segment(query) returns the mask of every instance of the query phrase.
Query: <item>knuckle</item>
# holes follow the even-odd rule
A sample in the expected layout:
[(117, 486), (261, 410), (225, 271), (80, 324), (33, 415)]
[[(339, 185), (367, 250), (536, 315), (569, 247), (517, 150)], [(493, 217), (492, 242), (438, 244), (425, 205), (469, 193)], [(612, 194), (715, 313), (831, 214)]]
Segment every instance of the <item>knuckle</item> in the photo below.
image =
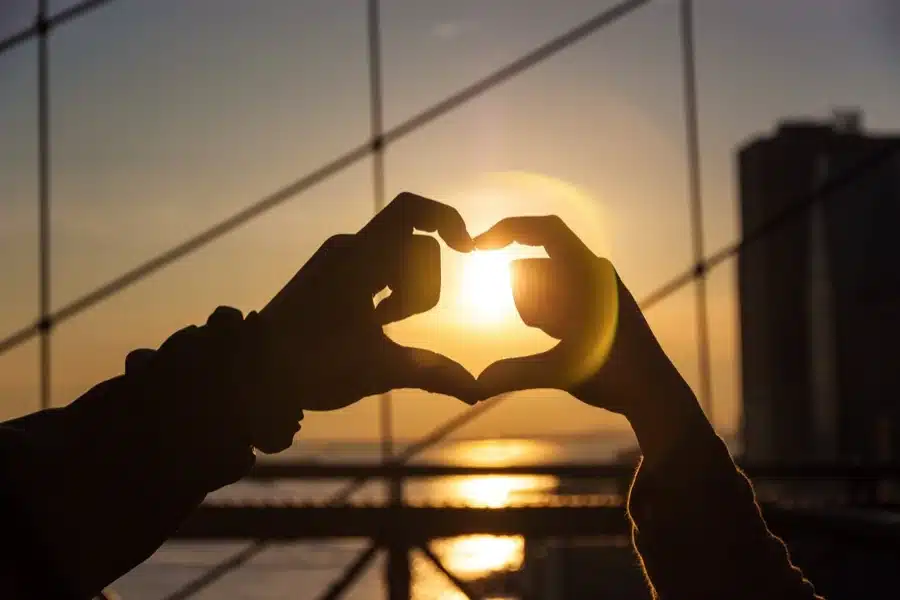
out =
[(558, 232), (567, 231), (568, 227), (564, 220), (558, 214), (552, 214), (546, 217), (548, 223), (554, 230)]
[(404, 210), (408, 208), (417, 200), (417, 196), (407, 191), (403, 191), (396, 196), (391, 203), (392, 206), (396, 206), (399, 210)]
[(599, 257), (595, 256), (595, 266), (597, 271), (601, 274), (610, 274), (614, 276), (618, 279), (618, 273), (614, 265), (608, 258), (604, 257)]
[(332, 251), (342, 250), (350, 247), (355, 238), (354, 234), (336, 234), (327, 239), (320, 249), (327, 252)]
[(355, 237), (353, 234), (337, 234), (332, 236), (326, 240), (325, 244), (329, 246), (342, 246), (347, 244), (351, 240)]
[(157, 351), (147, 348), (141, 348), (132, 351), (127, 354), (125, 361), (125, 367), (126, 373), (132, 372), (146, 365), (155, 355)]

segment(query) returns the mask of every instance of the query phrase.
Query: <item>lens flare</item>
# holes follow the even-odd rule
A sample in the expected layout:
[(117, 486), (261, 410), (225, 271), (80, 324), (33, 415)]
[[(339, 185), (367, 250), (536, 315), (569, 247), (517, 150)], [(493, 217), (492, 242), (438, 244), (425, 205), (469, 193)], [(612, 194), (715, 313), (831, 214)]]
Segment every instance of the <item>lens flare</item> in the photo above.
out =
[[(474, 187), (455, 195), (452, 202), (464, 214), (474, 233), (480, 233), (505, 217), (519, 215), (558, 215), (577, 236), (599, 257), (610, 258), (612, 245), (609, 216), (604, 213), (600, 203), (577, 186), (557, 178), (533, 172), (507, 171), (487, 174)], [(543, 249), (515, 244), (502, 250), (467, 255), (461, 278), (460, 293), (464, 303), (465, 321), (484, 325), (517, 322), (518, 315), (512, 293), (511, 261), (520, 258), (547, 256)], [(608, 263), (600, 265), (596, 272), (597, 281), (594, 302), (601, 318), (591, 320), (594, 325), (593, 338), (584, 344), (589, 349), (579, 364), (570, 365), (569, 372), (563, 374), (566, 381), (574, 385), (598, 370), (605, 362), (612, 347), (618, 323), (618, 281), (612, 266)]]

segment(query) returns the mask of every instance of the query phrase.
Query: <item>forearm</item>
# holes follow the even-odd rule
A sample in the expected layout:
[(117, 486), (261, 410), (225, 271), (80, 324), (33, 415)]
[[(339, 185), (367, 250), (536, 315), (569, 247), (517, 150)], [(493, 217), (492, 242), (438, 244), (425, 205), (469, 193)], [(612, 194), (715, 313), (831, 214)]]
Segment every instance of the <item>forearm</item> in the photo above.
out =
[(253, 463), (253, 451), (233, 411), (237, 400), (227, 370), (233, 369), (222, 352), (215, 352), (205, 328), (192, 328), (178, 333), (138, 370), (99, 384), (67, 407), (44, 412), (9, 424), (16, 432), (16, 454), (4, 456), (3, 481), (14, 493), (13, 499), (46, 564), (70, 590), (74, 597), (89, 597), (151, 555), (202, 500), (208, 492), (239, 479)]
[(784, 544), (769, 531), (761, 514), (750, 482), (736, 467), (723, 441), (716, 435), (687, 386), (674, 387), (671, 401), (653, 414), (632, 415), (632, 422), (644, 455), (630, 492), (629, 513), (633, 527), (633, 541), (641, 557), (646, 574), (657, 594), (663, 599), (774, 598), (811, 599), (816, 597), (813, 588), (792, 564)]

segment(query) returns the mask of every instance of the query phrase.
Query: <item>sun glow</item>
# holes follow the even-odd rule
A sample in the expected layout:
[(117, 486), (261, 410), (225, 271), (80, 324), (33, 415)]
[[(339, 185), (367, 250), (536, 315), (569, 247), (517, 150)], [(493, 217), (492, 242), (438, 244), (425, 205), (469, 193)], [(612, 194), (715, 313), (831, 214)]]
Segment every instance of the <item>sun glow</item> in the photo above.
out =
[(471, 535), (452, 540), (443, 541), (436, 544), (435, 550), (451, 570), (459, 576), (464, 578), (484, 576), (494, 571), (519, 568), (522, 564), (524, 552), (524, 539), (518, 536), (514, 537), (483, 535)]
[(512, 476), (499, 475), (495, 476), (478, 476), (465, 478), (457, 483), (457, 494), (464, 499), (467, 505), (482, 508), (502, 508), (513, 504), (517, 495), (521, 494), (527, 497), (531, 493), (544, 489), (547, 485), (544, 479), (536, 476)]
[[(439, 496), (472, 507), (494, 509), (543, 501), (557, 486), (557, 478), (550, 476), (518, 475), (487, 475), (448, 478), (435, 482)], [(472, 580), (487, 576), (494, 572), (519, 569), (524, 562), (525, 540), (520, 536), (471, 535), (462, 537), (438, 540), (431, 547), (448, 569), (464, 580)], [(442, 455), (453, 464), (486, 465), (508, 465), (535, 462), (553, 457), (554, 445), (527, 439), (486, 439), (462, 442), (448, 449), (451, 453)], [(443, 576), (427, 565), (420, 563), (422, 570), (428, 576), (420, 578), (417, 584), (417, 596), (447, 600), (464, 600), (466, 596), (445, 586), (438, 588), (433, 581), (443, 582)]]
[(508, 251), (500, 250), (498, 251), (484, 252), (476, 251), (466, 256), (462, 274), (460, 295), (468, 317), (479, 323), (495, 323), (513, 317), (516, 313), (511, 286), (510, 262), (512, 257)]

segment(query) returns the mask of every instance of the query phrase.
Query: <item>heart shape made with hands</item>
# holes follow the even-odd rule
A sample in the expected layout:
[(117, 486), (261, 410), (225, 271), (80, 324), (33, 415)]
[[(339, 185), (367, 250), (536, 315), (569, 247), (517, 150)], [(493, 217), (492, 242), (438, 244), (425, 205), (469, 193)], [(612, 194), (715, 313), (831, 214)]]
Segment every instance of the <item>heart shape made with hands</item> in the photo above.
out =
[[(605, 203), (571, 182), (539, 173), (520, 171), (487, 172), (446, 191), (447, 201), (464, 215), (468, 230), (479, 240), (473, 251), (458, 251), (451, 242), (441, 251), (441, 289), (435, 307), (388, 326), (387, 335), (400, 343), (429, 349), (460, 362), (468, 371), (483, 380), (484, 370), (500, 359), (522, 359), (550, 351), (560, 343), (561, 323), (551, 322), (566, 316), (583, 328), (589, 325), (587, 315), (578, 313), (578, 299), (586, 297), (585, 282), (578, 279), (585, 265), (611, 253), (613, 215), (606, 212)], [(527, 217), (519, 223), (517, 236), (512, 236), (507, 219), (516, 213), (528, 215), (557, 214), (561, 217)], [(571, 353), (578, 335), (570, 337), (563, 349)], [(581, 239), (591, 240), (596, 252), (589, 251)], [(572, 233), (562, 219), (576, 226), (580, 234)], [(564, 260), (573, 248), (578, 260)], [(598, 364), (598, 359), (591, 355), (584, 363)], [(557, 258), (549, 261), (548, 243)], [(479, 394), (490, 393), (480, 386)], [(596, 347), (604, 347), (601, 339)]]
[[(459, 252), (449, 248), (441, 248), (441, 284), (440, 297), (433, 307), (387, 326), (386, 335), (398, 343), (428, 349), (457, 361), (476, 377), (490, 364), (500, 359), (544, 352), (559, 342), (537, 328), (528, 326), (521, 317), (514, 294), (514, 273), (520, 260), (537, 258), (541, 252), (526, 248), (517, 247), (494, 250), (474, 250), (470, 252)], [(409, 280), (415, 285), (415, 274), (408, 271)]]
[[(585, 350), (579, 331), (594, 330), (589, 304), (594, 295), (586, 288), (595, 278), (589, 271), (596, 257), (555, 217), (514, 217), (503, 220), (476, 239), (471, 237), (459, 213), (452, 207), (406, 192), (390, 203), (356, 234), (332, 236), (259, 314), (272, 333), (273, 354), (281, 366), (282, 394), (302, 397), (302, 410), (335, 410), (364, 398), (396, 389), (410, 388), (452, 396), (471, 404), (506, 391), (543, 387), (566, 388), (572, 361), (580, 363)], [(488, 367), (478, 380), (461, 364), (440, 352), (398, 342), (385, 334), (385, 326), (429, 311), (437, 305), (442, 292), (441, 253), (437, 239), (416, 232), (437, 233), (451, 249), (473, 258), (473, 249), (501, 249), (515, 242), (544, 247), (549, 257), (512, 262), (512, 298), (523, 322), (563, 341), (542, 353), (501, 361)], [(471, 330), (464, 335), (448, 336), (472, 347)], [(378, 304), (373, 301), (386, 287), (392, 292)], [(506, 355), (525, 353), (519, 349)]]
[[(450, 253), (440, 267), (443, 271), (447, 262), (457, 264), (457, 281), (449, 280), (457, 292), (451, 301), (397, 325), (392, 329), (392, 339), (435, 350), (443, 356), (460, 357), (460, 363), (477, 376), (478, 390), (485, 398), (510, 391), (538, 388), (570, 389), (601, 365), (609, 351), (615, 329), (615, 297), (601, 292), (615, 290), (612, 271), (593, 268), (603, 263), (556, 217), (510, 217), (502, 220), (475, 237), (475, 251), (468, 253)], [(543, 257), (535, 257), (535, 252), (521, 251), (528, 246), (543, 249)]]

